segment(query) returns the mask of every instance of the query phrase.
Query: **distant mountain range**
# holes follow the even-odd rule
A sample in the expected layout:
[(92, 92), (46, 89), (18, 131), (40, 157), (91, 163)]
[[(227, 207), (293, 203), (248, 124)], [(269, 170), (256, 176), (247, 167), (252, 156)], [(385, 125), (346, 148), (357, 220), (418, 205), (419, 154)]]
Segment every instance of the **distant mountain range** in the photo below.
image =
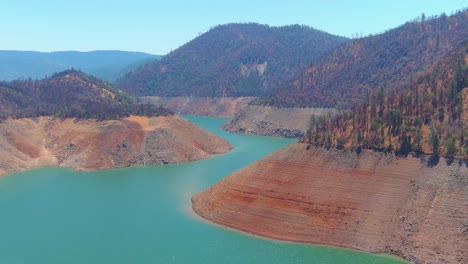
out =
[(168, 110), (148, 104), (143, 104), (139, 103), (138, 99), (113, 86), (113, 85), (97, 78), (75, 70), (67, 70), (56, 74), (48, 78), (39, 80), (18, 80), (10, 82), (0, 82), (0, 120), (10, 118), (22, 118), (27, 117), (50, 116), (73, 118), (94, 118), (100, 120), (118, 119), (132, 115), (143, 115), (148, 116), (169, 115), (173, 114)]
[(68, 69), (74, 68), (103, 79), (112, 82), (141, 65), (161, 57), (161, 56), (138, 52), (116, 51), (97, 51), (83, 52), (71, 51), (49, 52), (51, 53), (28, 51), (8, 51), (4, 50), (0, 52), (0, 80), (9, 81), (19, 79), (40, 79)]
[(379, 35), (367, 37), (350, 41), (339, 47), (320, 59), (315, 61), (289, 81), (277, 86), (269, 95), (253, 103), (286, 107), (334, 107), (339, 106), (348, 107), (355, 103), (363, 102), (372, 89), (382, 88), (385, 92), (396, 87), (404, 86), (439, 59), (462, 47), (468, 40), (468, 11), (464, 10), (452, 16), (442, 15), (438, 17), (426, 20), (426, 19), (408, 23)]
[(258, 96), (287, 80), (293, 77), (299, 71), (340, 45), (348, 41), (348, 39), (330, 34), (305, 26), (296, 25), (280, 27), (273, 27), (252, 23), (246, 24), (230, 24), (218, 26), (203, 34), (172, 52), (159, 61), (155, 61), (140, 68), (120, 80), (117, 84), (135, 95), (179, 96), (218, 97)]

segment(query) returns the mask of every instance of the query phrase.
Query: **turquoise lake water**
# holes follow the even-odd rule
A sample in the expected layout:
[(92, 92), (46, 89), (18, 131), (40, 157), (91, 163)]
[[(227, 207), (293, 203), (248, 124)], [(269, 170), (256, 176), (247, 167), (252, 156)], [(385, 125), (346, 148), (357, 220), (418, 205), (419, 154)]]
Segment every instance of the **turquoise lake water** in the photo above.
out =
[(396, 258), (328, 247), (305, 245), (267, 240), (229, 230), (204, 222), (192, 214), (190, 198), (196, 193), (212, 185), (229, 174), (294, 141), (286, 139), (227, 133), (219, 128), (228, 119), (186, 116), (191, 121), (222, 136), (235, 147), (233, 151), (207, 160), (183, 164), (137, 167), (95, 172), (74, 172), (68, 169), (56, 168), (41, 168), (0, 178), (0, 264), (70, 264), (103, 263), (116, 264), (195, 263), (199, 264), (220, 263), (367, 263), (385, 264), (407, 263)]

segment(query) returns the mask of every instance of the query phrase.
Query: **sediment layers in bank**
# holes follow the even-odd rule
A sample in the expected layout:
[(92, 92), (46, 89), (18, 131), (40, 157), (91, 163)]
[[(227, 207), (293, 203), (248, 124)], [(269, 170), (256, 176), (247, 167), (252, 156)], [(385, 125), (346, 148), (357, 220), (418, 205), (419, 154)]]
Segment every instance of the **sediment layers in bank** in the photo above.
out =
[(205, 218), (222, 225), (276, 239), (331, 245), (373, 252), (384, 252), (394, 254), (418, 263), (468, 263), (468, 170), (464, 162), (432, 157), (417, 157), (398, 158), (391, 154), (378, 153), (366, 150), (358, 154), (349, 150), (345, 151), (327, 150), (300, 143), (296, 143), (230, 175), (215, 185), (193, 197), (193, 210)]

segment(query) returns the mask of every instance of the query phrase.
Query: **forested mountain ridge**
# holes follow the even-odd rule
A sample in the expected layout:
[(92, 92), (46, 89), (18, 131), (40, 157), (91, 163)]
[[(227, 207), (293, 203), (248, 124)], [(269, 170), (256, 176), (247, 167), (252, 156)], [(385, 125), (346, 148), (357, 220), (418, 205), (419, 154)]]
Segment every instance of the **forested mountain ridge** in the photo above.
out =
[(334, 48), (347, 41), (346, 38), (336, 36), (305, 26), (296, 25), (280, 27), (272, 27), (251, 23), (246, 24), (230, 24), (218, 26), (203, 34), (172, 52), (158, 61), (153, 62), (142, 67), (121, 79), (118, 84), (131, 93), (137, 95), (219, 97), (257, 96), (262, 95), (266, 91), (290, 78), (300, 70), (319, 58)]
[(40, 79), (71, 68), (79, 69), (87, 73), (108, 81), (114, 81), (126, 73), (131, 71), (136, 67), (148, 62), (148, 60), (159, 59), (160, 56), (139, 52), (117, 51), (106, 50), (85, 52), (71, 51), (44, 52), (26, 51), (0, 50), (0, 80), (6, 81), (10, 81), (18, 79)]
[(383, 89), (373, 90), (366, 96), (364, 104), (354, 105), (351, 110), (341, 110), (333, 116), (311, 116), (310, 128), (304, 141), (309, 143), (328, 147), (345, 148), (366, 148), (407, 154), (412, 151), (438, 156), (442, 155), (449, 158), (468, 158), (468, 39), (461, 48), (450, 53), (447, 57), (440, 59), (424, 72), (416, 75), (406, 87), (396, 87), (386, 95)]
[(432, 65), (436, 60), (445, 56), (453, 50), (460, 48), (462, 44), (468, 37), (468, 10), (463, 10), (452, 16), (443, 15), (427, 20), (423, 15), (419, 20), (407, 23), (399, 27), (379, 35), (353, 40), (342, 45), (325, 56), (297, 75), (291, 80), (279, 86), (270, 95), (253, 102), (259, 104), (287, 107), (331, 107), (340, 106), (349, 107), (354, 102), (362, 102), (364, 97), (368, 90), (381, 88), (386, 91), (396, 86), (405, 86), (419, 72), (423, 71)]
[(13, 118), (45, 116), (50, 116), (80, 118), (93, 118), (101, 120), (113, 119), (117, 119), (131, 115), (146, 115), (150, 116), (167, 115), (173, 114), (168, 110), (152, 105), (139, 103), (137, 99), (127, 94), (109, 83), (79, 71), (73, 70), (69, 70), (55, 74), (49, 78), (38, 80), (18, 80), (10, 82), (0, 82), (0, 119)]

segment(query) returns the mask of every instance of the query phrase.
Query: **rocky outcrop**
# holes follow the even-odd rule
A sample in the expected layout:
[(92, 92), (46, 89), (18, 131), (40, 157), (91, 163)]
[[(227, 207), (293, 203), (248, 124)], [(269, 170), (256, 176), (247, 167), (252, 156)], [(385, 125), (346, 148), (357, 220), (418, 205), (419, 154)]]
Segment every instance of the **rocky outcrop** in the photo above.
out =
[(253, 97), (225, 97), (221, 98), (217, 97), (168, 97), (146, 96), (140, 99), (145, 103), (151, 103), (169, 109), (177, 114), (210, 116), (213, 117), (233, 117), (237, 111), (247, 106), (249, 102), (253, 100)]
[(234, 117), (230, 122), (223, 126), (223, 129), (232, 132), (282, 137), (291, 138), (300, 138), (304, 136), (308, 128), (309, 121), (312, 114), (321, 115), (330, 111), (330, 109), (318, 108), (282, 108), (267, 106), (253, 105), (249, 105), (236, 113)]
[(462, 161), (439, 159), (435, 157), (416, 157), (398, 158), (393, 155), (364, 150), (358, 154), (349, 150), (336, 151), (313, 147), (302, 143), (296, 143), (232, 174), (213, 186), (192, 198), (194, 211), (206, 219), (223, 225), (264, 236), (277, 239), (338, 246), (372, 252), (383, 252), (397, 255), (417, 263), (468, 263), (468, 166)]
[(143, 117), (132, 116), (121, 120), (100, 121), (92, 120), (61, 119), (50, 117), (43, 117), (32, 119), (10, 119), (0, 123), (0, 175), (40, 166), (55, 166), (68, 167), (78, 170), (89, 170), (108, 169), (133, 165), (177, 163), (209, 158), (214, 154), (224, 153), (230, 151), (231, 147), (226, 141), (184, 119), (177, 116)]

